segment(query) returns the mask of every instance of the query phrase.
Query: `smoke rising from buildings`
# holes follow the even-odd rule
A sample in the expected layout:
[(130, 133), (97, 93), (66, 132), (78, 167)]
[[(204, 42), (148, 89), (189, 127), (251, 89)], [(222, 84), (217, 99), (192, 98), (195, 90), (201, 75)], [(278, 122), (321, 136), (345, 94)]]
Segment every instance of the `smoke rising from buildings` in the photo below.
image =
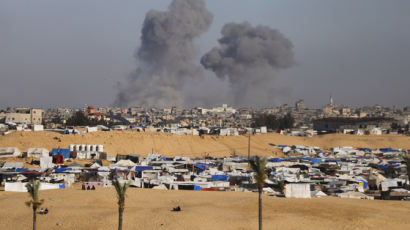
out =
[(138, 62), (138, 69), (128, 77), (126, 85), (119, 85), (120, 90), (115, 103), (120, 106), (168, 106), (173, 105), (180, 106), (184, 104), (183, 88), (187, 81), (197, 78), (201, 75), (202, 67), (194, 62), (197, 53), (197, 49), (192, 41), (208, 30), (213, 20), (213, 16), (206, 8), (204, 0), (173, 0), (167, 11), (163, 12), (154, 10), (149, 11), (146, 16), (141, 32), (141, 45), (135, 55)]
[(294, 59), (293, 46), (292, 42), (288, 39), (279, 31), (266, 26), (258, 26), (254, 27), (250, 24), (246, 22), (241, 24), (233, 23), (228, 23), (221, 29), (222, 37), (218, 40), (219, 46), (212, 49), (201, 58), (201, 62), (204, 67), (211, 70), (221, 79), (228, 79), (231, 87), (231, 101), (236, 105), (272, 105), (275, 94), (274, 80), (278, 73), (278, 70), (291, 67), (294, 63)]

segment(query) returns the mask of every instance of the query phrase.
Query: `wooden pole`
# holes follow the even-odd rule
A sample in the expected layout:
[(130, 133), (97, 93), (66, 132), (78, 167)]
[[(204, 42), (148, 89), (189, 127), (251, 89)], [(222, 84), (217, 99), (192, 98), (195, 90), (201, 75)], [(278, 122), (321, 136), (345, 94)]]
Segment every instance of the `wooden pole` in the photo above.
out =
[(248, 163), (249, 165), (250, 155), (250, 141), (251, 133), (249, 133), (248, 140)]

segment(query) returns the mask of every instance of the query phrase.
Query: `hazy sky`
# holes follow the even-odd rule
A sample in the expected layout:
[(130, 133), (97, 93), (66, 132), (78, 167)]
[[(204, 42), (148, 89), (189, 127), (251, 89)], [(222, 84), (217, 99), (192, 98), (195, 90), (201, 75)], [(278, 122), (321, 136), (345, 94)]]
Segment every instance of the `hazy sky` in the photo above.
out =
[[(217, 44), (222, 26), (227, 23), (248, 21), (253, 25), (266, 25), (279, 30), (294, 43), (296, 66), (280, 72), (275, 86), (280, 93), (272, 103), (292, 103), (301, 97), (308, 106), (317, 107), (327, 104), (331, 93), (336, 103), (355, 106), (376, 104), (405, 106), (410, 104), (410, 1), (406, 0), (290, 0), (207, 0), (207, 6), (214, 16), (214, 20), (209, 31), (196, 41), (200, 49), (199, 58)], [(117, 93), (117, 83), (124, 80), (137, 66), (134, 54), (140, 43), (140, 31), (146, 12), (151, 9), (165, 10), (171, 0), (129, 0), (113, 1), (105, 0), (0, 0), (0, 107), (15, 106), (54, 107), (67, 106), (78, 107), (86, 104), (98, 106), (112, 105)], [(210, 97), (218, 97), (218, 90), (223, 91), (227, 86), (226, 82), (221, 83), (210, 71), (206, 71), (206, 78), (202, 84), (191, 91), (211, 89)]]

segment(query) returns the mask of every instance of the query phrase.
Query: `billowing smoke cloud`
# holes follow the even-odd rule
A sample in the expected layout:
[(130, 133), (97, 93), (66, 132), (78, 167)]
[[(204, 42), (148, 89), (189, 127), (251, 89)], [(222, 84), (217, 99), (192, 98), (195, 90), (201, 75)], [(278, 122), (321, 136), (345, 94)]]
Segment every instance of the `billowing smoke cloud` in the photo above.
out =
[(190, 80), (201, 76), (202, 67), (194, 63), (197, 52), (193, 40), (208, 30), (213, 20), (213, 16), (206, 8), (204, 0), (173, 0), (167, 11), (163, 12), (152, 10), (147, 13), (141, 32), (141, 45), (136, 54), (139, 65), (136, 71), (130, 76), (126, 85), (120, 88), (120, 92), (117, 97), (116, 104), (120, 106), (158, 106), (183, 105), (183, 95), (182, 91), (185, 83)]
[(211, 50), (202, 57), (201, 62), (204, 67), (213, 71), (219, 78), (223, 79), (227, 78), (231, 86), (231, 100), (236, 105), (272, 105), (275, 93), (274, 80), (277, 74), (278, 70), (291, 67), (294, 63), (293, 44), (283, 34), (278, 31), (266, 26), (258, 26), (254, 27), (246, 22), (241, 24), (233, 23), (226, 24), (222, 29), (222, 38), (219, 39), (220, 46)]

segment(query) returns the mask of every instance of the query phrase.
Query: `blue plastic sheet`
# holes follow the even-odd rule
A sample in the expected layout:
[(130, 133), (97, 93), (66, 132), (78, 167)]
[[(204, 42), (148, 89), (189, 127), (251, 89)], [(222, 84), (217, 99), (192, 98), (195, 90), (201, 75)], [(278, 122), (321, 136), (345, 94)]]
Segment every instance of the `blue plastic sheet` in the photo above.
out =
[(227, 175), (212, 175), (212, 181), (228, 181), (229, 176)]

